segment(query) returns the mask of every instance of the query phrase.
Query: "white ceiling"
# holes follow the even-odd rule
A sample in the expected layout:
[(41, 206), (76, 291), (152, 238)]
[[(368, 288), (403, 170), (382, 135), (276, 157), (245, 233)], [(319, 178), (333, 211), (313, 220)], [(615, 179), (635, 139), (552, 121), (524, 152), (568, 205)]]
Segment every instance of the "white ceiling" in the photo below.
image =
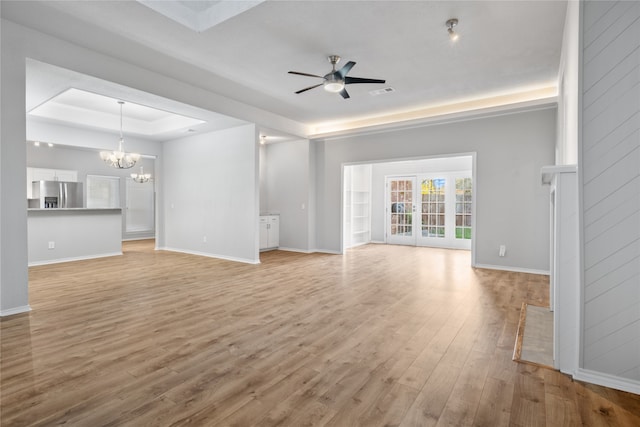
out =
[[(265, 1), (206, 30), (195, 31), (138, 2), (84, 1), (11, 2), (3, 0), (2, 9), (3, 17), (85, 45), (107, 46), (106, 34), (129, 40), (132, 47), (146, 47), (205, 71), (209, 77), (207, 81), (219, 94), (313, 127), (329, 122), (363, 122), (370, 117), (394, 119), (402, 114), (420, 117), (436, 107), (524, 92), (526, 97), (546, 96), (556, 88), (566, 5), (566, 0), (531, 1)], [(294, 91), (321, 82), (314, 78), (287, 74), (291, 70), (323, 75), (331, 69), (326, 57), (332, 53), (343, 57), (342, 65), (349, 60), (357, 62), (349, 76), (386, 79), (386, 85), (347, 85), (351, 98), (346, 100), (317, 88), (298, 95)], [(449, 41), (445, 20), (458, 17), (459, 42)], [(206, 4), (189, 2), (174, 2), (197, 14)], [(389, 86), (394, 92), (373, 96), (368, 92)]]
[(26, 66), (26, 111), (31, 119), (59, 122), (83, 128), (105, 130), (119, 133), (120, 123), (118, 99), (124, 101), (123, 112), (123, 134), (134, 135), (152, 140), (161, 141), (187, 136), (190, 128), (201, 133), (239, 126), (246, 122), (134, 89), (34, 60), (28, 60)]
[(207, 0), (173, 1), (142, 0), (135, 0), (140, 3), (189, 28), (194, 31), (201, 32), (206, 30), (251, 8), (259, 4), (265, 0), (252, 1), (248, 0), (236, 1)]
[(133, 133), (149, 137), (160, 135), (164, 138), (168, 133), (194, 131), (196, 126), (207, 122), (202, 120), (130, 102), (121, 101), (102, 95), (73, 88), (70, 88), (52, 98), (27, 113), (32, 116), (72, 123), (88, 127), (112, 130), (121, 128), (129, 133)]

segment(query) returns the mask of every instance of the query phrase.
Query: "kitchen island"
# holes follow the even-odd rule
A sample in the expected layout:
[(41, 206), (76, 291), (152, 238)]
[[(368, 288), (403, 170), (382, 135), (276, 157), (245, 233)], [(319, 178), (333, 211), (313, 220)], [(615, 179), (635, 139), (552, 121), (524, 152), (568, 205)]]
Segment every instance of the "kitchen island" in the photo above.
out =
[(28, 262), (30, 266), (80, 260), (111, 256), (122, 255), (122, 212), (120, 208), (68, 208), (56, 209), (28, 209)]

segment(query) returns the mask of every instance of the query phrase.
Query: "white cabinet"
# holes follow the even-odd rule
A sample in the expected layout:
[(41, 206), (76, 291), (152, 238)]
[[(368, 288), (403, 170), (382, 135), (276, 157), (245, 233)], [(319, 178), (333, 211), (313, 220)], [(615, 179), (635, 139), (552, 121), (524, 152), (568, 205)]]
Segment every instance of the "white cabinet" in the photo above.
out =
[(77, 182), (77, 178), (78, 172), (74, 170), (65, 170), (41, 168), (37, 168), (27, 167), (27, 199), (32, 198), (32, 181), (54, 181)]
[(261, 250), (278, 248), (279, 244), (279, 215), (265, 215), (260, 217), (260, 242), (259, 249)]

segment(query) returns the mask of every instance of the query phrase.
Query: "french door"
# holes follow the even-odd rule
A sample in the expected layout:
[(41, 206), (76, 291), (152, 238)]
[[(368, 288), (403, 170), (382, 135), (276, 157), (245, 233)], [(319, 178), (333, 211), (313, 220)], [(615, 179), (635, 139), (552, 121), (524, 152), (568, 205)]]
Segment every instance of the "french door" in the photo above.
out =
[(386, 237), (387, 243), (398, 244), (415, 245), (416, 237), (416, 230), (414, 224), (414, 213), (416, 209), (415, 198), (416, 177), (396, 177), (392, 178), (387, 178), (387, 228)]
[(386, 238), (387, 243), (465, 249), (471, 249), (472, 211), (472, 185), (470, 172), (457, 172), (455, 173), (425, 174), (414, 176), (388, 177), (386, 183), (387, 188), (386, 223), (387, 223)]

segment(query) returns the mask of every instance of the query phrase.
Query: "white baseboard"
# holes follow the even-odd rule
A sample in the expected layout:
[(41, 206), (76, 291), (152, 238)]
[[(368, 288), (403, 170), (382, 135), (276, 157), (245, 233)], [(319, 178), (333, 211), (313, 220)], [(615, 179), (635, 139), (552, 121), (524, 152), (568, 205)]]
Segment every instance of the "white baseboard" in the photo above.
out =
[(580, 368), (574, 373), (574, 379), (598, 385), (607, 387), (632, 393), (640, 395), (640, 381), (637, 381), (603, 373)]
[(482, 264), (476, 264), (472, 267), (477, 268), (488, 269), (506, 271), (524, 273), (543, 275), (550, 275), (550, 272), (547, 270), (542, 270), (523, 268), (517, 267), (505, 266)]
[(29, 305), (25, 305), (25, 306), (16, 307), (8, 309), (2, 310), (0, 310), (0, 317), (10, 316), (13, 315), (27, 312), (31, 311), (31, 307)]
[(302, 253), (309, 254), (314, 252), (310, 250), (305, 250), (301, 249), (284, 247), (279, 247), (274, 249), (291, 252)]
[(385, 241), (371, 240), (370, 243), (377, 244), (386, 244), (386, 242)]
[(69, 262), (87, 260), (108, 257), (115, 256), (119, 256), (123, 255), (122, 251), (118, 252), (99, 254), (86, 256), (55, 259), (49, 260), (29, 262), (28, 267), (36, 266), (53, 264)]
[(173, 252), (183, 253), (193, 255), (225, 260), (229, 261), (245, 263), (250, 264), (260, 264), (260, 261), (251, 259), (232, 257), (224, 255), (215, 254), (196, 251), (187, 250), (168, 247), (160, 247), (155, 250), (163, 250)]
[(338, 251), (329, 250), (319, 249), (315, 249), (310, 252), (323, 253), (337, 255), (342, 255), (342, 252)]

